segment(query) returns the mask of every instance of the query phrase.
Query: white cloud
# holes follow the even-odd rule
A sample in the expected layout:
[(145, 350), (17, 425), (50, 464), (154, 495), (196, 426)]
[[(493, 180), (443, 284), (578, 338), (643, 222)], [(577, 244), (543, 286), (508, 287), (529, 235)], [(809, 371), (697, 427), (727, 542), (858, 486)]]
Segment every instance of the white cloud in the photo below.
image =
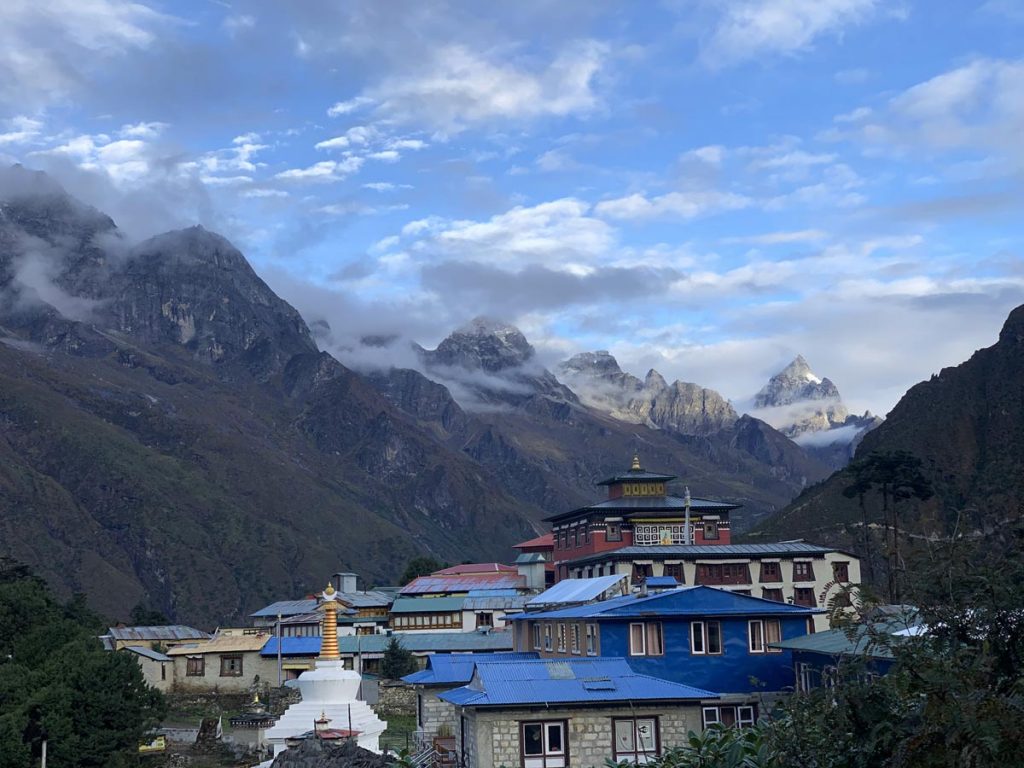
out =
[(352, 156), (339, 161), (322, 161), (305, 168), (295, 168), (286, 170), (276, 174), (275, 178), (290, 181), (305, 181), (330, 183), (340, 181), (359, 170), (364, 161), (361, 157)]
[(828, 233), (815, 229), (805, 229), (807, 230), (773, 232), (756, 235), (731, 237), (724, 238), (722, 242), (728, 244), (773, 245), (782, 245), (798, 243), (818, 243), (828, 238)]
[(91, 70), (127, 53), (148, 48), (158, 39), (158, 31), (175, 20), (140, 3), (120, 0), (53, 0), (5, 0), (0, 6), (0, 103), (17, 104), (20, 108), (45, 106), (48, 102), (74, 94)]
[(592, 86), (609, 52), (608, 45), (593, 40), (579, 42), (565, 48), (546, 68), (531, 68), (491, 57), (462, 45), (444, 45), (419, 70), (389, 77), (367, 93), (378, 103), (377, 111), (395, 119), (428, 124), (447, 133), (458, 133), (470, 124), (496, 120), (526, 120), (544, 116), (586, 115), (598, 109), (601, 101)]
[(371, 98), (360, 96), (347, 101), (338, 102), (331, 106), (327, 111), (328, 116), (333, 117), (337, 117), (351, 113), (372, 104), (375, 101)]
[(723, 5), (724, 13), (702, 49), (701, 58), (708, 67), (717, 68), (734, 64), (766, 54), (793, 54), (811, 47), (817, 38), (827, 34), (841, 34), (844, 29), (863, 23), (874, 16), (880, 5), (879, 0), (739, 0)]
[(248, 198), (279, 198), (288, 197), (289, 193), (283, 190), (260, 188), (258, 189), (246, 190), (241, 193), (242, 196)]
[(256, 19), (253, 15), (239, 14), (233, 14), (225, 17), (222, 22), (222, 27), (229, 35), (233, 36), (244, 30), (253, 28), (256, 24)]
[(621, 198), (603, 201), (595, 205), (595, 211), (598, 215), (615, 219), (643, 220), (669, 216), (689, 219), (717, 213), (745, 208), (754, 203), (751, 198), (739, 194), (709, 190), (671, 192), (660, 196), (648, 197), (638, 192)]
[(0, 145), (7, 144), (18, 144), (30, 142), (39, 136), (44, 125), (42, 121), (25, 116), (17, 116), (4, 121), (7, 131), (0, 134)]
[(383, 192), (394, 191), (400, 189), (411, 189), (413, 185), (405, 184), (397, 184), (389, 182), (373, 182), (362, 184), (363, 188), (370, 189), (379, 192)]
[(385, 162), (397, 162), (401, 156), (399, 152), (392, 150), (381, 150), (383, 151), (374, 152), (367, 155), (368, 158)]
[(162, 134), (168, 126), (168, 123), (158, 122), (141, 122), (133, 124), (124, 124), (117, 133), (120, 138), (130, 139), (132, 138), (151, 139), (156, 138)]

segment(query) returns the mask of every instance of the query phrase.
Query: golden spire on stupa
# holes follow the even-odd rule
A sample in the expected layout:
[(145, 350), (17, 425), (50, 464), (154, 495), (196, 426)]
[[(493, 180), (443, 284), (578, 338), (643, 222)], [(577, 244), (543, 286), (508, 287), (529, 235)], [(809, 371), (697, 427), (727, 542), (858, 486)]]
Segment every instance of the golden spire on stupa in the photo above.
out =
[(642, 469), (639, 458), (638, 452), (634, 452), (632, 460), (631, 471), (639, 472), (643, 470)]
[(323, 602), (319, 609), (324, 612), (321, 649), (318, 659), (325, 661), (340, 661), (337, 632), (337, 617), (338, 603), (336, 597), (336, 590), (330, 581), (323, 593)]

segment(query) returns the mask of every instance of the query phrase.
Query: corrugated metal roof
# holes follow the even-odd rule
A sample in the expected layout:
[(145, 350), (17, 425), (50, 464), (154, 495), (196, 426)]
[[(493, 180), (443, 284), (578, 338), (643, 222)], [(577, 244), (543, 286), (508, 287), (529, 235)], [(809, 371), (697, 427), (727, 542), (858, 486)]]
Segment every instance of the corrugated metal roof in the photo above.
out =
[(154, 661), (163, 662), (169, 662), (172, 660), (169, 656), (146, 647), (142, 646), (127, 646), (123, 649), (129, 651), (150, 659)]
[(203, 643), (182, 645), (169, 649), (167, 653), (169, 656), (190, 655), (213, 653), (223, 653), (260, 651), (269, 637), (265, 632), (257, 634), (247, 634), (216, 636), (210, 641)]
[(432, 594), (463, 593), (478, 589), (487, 589), (504, 588), (513, 589), (525, 587), (525, 578), (515, 573), (493, 573), (467, 574), (452, 576), (420, 576), (401, 589), (401, 594), (405, 595), (414, 594)]
[[(604, 513), (618, 511), (631, 515), (643, 512), (647, 512), (655, 516), (661, 516), (669, 514), (682, 516), (685, 512), (685, 499), (675, 496), (665, 496), (663, 497), (623, 497), (607, 500), (544, 518), (547, 521), (556, 521), (577, 516), (587, 512), (600, 512)], [(743, 505), (720, 501), (698, 498), (693, 497), (691, 501), (691, 511), (698, 512), (730, 511)]]
[[(511, 633), (506, 631), (478, 632), (431, 632), (413, 631), (388, 635), (373, 635), (338, 637), (339, 651), (344, 654), (367, 653), (382, 653), (392, 637), (396, 637), (406, 649), (415, 653), (442, 652), (509, 651), (514, 647)], [(287, 655), (315, 655), (319, 653), (321, 637), (284, 637), (282, 641), (282, 654)], [(271, 637), (262, 648), (261, 656), (277, 656), (277, 637)]]
[(649, 588), (661, 588), (668, 587), (673, 588), (679, 586), (679, 582), (672, 576), (652, 576), (646, 578), (644, 582)]
[[(277, 601), (251, 614), (251, 618), (275, 618), (279, 615), (287, 617), (314, 612), (320, 603), (315, 597), (306, 599)], [(378, 590), (351, 592), (337, 592), (337, 599), (353, 608), (381, 607), (390, 605), (394, 598), (389, 592)]]
[(513, 549), (542, 548), (554, 549), (554, 539), (553, 534), (549, 532), (535, 538), (513, 545)]
[(434, 572), (430, 575), (439, 576), (445, 576), (484, 573), (516, 573), (516, 569), (512, 566), (494, 562), (489, 563), (466, 563), (447, 567)]
[(400, 597), (394, 601), (390, 609), (391, 613), (401, 614), (408, 613), (454, 612), (462, 611), (466, 598), (462, 597)]
[(867, 626), (861, 625), (847, 629), (841, 628), (801, 636), (793, 639), (770, 644), (771, 647), (812, 653), (836, 657), (840, 656), (863, 655), (883, 659), (891, 659), (893, 655), (890, 649), (875, 642)]
[(584, 579), (563, 579), (545, 591), (529, 600), (526, 607), (533, 608), (590, 602), (599, 598), (606, 592), (629, 579), (626, 575), (610, 575)]
[(492, 611), (496, 610), (511, 611), (520, 611), (524, 609), (529, 598), (527, 595), (515, 595), (513, 596), (469, 597), (465, 598), (464, 606), (464, 610), (471, 611)]
[(255, 618), (262, 618), (264, 617), (275, 618), (279, 615), (286, 617), (301, 614), (309, 613), (315, 610), (318, 604), (316, 599), (309, 598), (309, 599), (277, 601), (249, 615)]
[(427, 666), (422, 670), (402, 678), (406, 682), (414, 684), (433, 685), (449, 685), (466, 684), (471, 680), (474, 668), (478, 661), (516, 661), (536, 659), (540, 656), (535, 652), (499, 652), (491, 653), (430, 654), (427, 658)]
[(616, 703), (626, 701), (692, 701), (718, 698), (717, 694), (706, 690), (635, 673), (625, 659), (604, 657), (592, 659), (494, 661), (477, 661), (471, 683), (460, 688), (439, 694), (439, 698), (464, 706), (502, 706), (581, 703)]
[(721, 559), (749, 557), (794, 556), (805, 555), (809, 557), (822, 556), (827, 553), (842, 550), (801, 542), (781, 542), (779, 543), (715, 545), (662, 545), (648, 546), (634, 545), (571, 560), (575, 564), (612, 560), (631, 559), (650, 557), (670, 557), (684, 560)]
[(517, 615), (509, 619), (514, 620), (568, 618), (619, 619), (642, 616), (672, 616), (676, 617), (693, 616), (714, 616), (805, 615), (822, 613), (823, 609), (803, 607), (735, 593), (706, 586), (691, 586), (669, 590), (648, 596), (630, 595), (581, 606)]
[(185, 625), (167, 625), (165, 626), (148, 626), (114, 627), (108, 629), (109, 635), (118, 641), (159, 641), (164, 640), (173, 641), (210, 639), (211, 634)]
[(677, 476), (644, 471), (642, 470), (631, 470), (624, 473), (616, 475), (596, 483), (599, 486), (604, 486), (622, 482), (649, 481), (660, 481), (667, 482), (676, 478)]

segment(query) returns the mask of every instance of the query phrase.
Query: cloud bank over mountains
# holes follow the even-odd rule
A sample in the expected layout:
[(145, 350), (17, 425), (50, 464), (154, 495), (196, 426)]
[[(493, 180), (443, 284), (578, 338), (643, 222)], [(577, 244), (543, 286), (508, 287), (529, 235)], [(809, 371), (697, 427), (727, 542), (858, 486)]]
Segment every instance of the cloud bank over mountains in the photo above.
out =
[[(326, 320), (338, 353), (371, 362), (393, 353), (400, 365), (414, 341), (432, 349), (453, 329), (481, 313), (504, 318), (522, 329), (547, 368), (577, 352), (607, 348), (626, 370), (703, 384), (738, 402), (801, 352), (841, 382), (850, 411), (885, 412), (910, 384), (990, 343), (1008, 309), (1024, 301), (1020, 122), (1024, 114), (1018, 18), (999, 10), (854, 0), (746, 0), (736, 3), (667, 4), (645, 9), (540, 0), (493, 8), (461, 2), (367, 4), (250, 2), (238, 8), (199, 2), (164, 6), (108, 0), (41, 4), (15, 1), (0, 8), (0, 160), (48, 170), (73, 194), (110, 213), (132, 241), (195, 222), (224, 233), (247, 253), (262, 276), (311, 320)], [(403, 343), (367, 348), (360, 338), (395, 333)]]

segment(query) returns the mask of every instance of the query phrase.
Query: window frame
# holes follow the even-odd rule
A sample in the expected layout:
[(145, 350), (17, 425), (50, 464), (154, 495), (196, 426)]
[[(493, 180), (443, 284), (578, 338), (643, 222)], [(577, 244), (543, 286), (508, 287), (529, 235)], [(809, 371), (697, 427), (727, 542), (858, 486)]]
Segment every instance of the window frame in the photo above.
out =
[[(709, 655), (713, 656), (724, 655), (724, 645), (722, 639), (721, 621), (716, 620), (690, 621), (690, 649), (691, 655)], [(718, 649), (714, 651), (710, 650), (712, 633), (715, 637)], [(694, 641), (699, 636), (701, 644), (700, 650)], [(709, 631), (714, 627), (714, 632)]]
[(538, 651), (542, 649), (542, 624), (534, 622), (532, 627), (533, 643), (533, 649)]
[(205, 677), (205, 655), (186, 656), (186, 677)]
[(813, 562), (809, 561), (793, 561), (793, 581), (802, 583), (807, 582), (814, 582), (815, 578)]
[(849, 572), (849, 561), (834, 561), (832, 564), (833, 576), (833, 580), (842, 583), (850, 583)]
[[(642, 765), (661, 754), (662, 746), (660, 735), (660, 719), (656, 714), (646, 716), (622, 717), (611, 717), (612, 723), (611, 733), (612, 741), (611, 748), (614, 762), (620, 763), (624, 760), (636, 765)], [(638, 729), (641, 721), (651, 721), (653, 725), (653, 750), (641, 750)], [(621, 723), (630, 723), (632, 728), (632, 750), (619, 751), (617, 735), (617, 726)]]
[(558, 653), (566, 653), (567, 647), (567, 625), (563, 622), (558, 622), (556, 629), (556, 645)]
[[(223, 654), (220, 657), (220, 677), (242, 677), (244, 673), (244, 665), (243, 654), (239, 653)], [(237, 671), (231, 671), (230, 666), (226, 672), (225, 662), (233, 662), (237, 661), (238, 666)]]
[[(520, 765), (527, 768), (529, 759), (529, 768), (567, 768), (570, 758), (568, 720), (529, 720), (519, 722), (519, 741)], [(526, 750), (526, 728), (539, 725), (541, 729), (541, 752), (527, 755)], [(550, 747), (550, 729), (553, 725), (559, 729), (561, 740), (561, 749), (553, 752)]]
[(748, 621), (748, 652), (752, 654), (765, 654), (764, 621), (761, 619), (752, 619)]
[(620, 542), (623, 540), (621, 523), (606, 523), (605, 528), (605, 540), (608, 541)]
[[(702, 534), (704, 539), (708, 541), (713, 540), (720, 540), (720, 530), (719, 521), (716, 520), (712, 521), (703, 521), (703, 530)], [(709, 536), (709, 531), (713, 532), (713, 534)]]
[(543, 626), (544, 647), (544, 651), (549, 652), (553, 652), (554, 646), (552, 626), (550, 622), (545, 622)]
[(597, 623), (587, 623), (585, 628), (586, 640), (586, 656), (597, 656), (599, 649), (599, 635)]

